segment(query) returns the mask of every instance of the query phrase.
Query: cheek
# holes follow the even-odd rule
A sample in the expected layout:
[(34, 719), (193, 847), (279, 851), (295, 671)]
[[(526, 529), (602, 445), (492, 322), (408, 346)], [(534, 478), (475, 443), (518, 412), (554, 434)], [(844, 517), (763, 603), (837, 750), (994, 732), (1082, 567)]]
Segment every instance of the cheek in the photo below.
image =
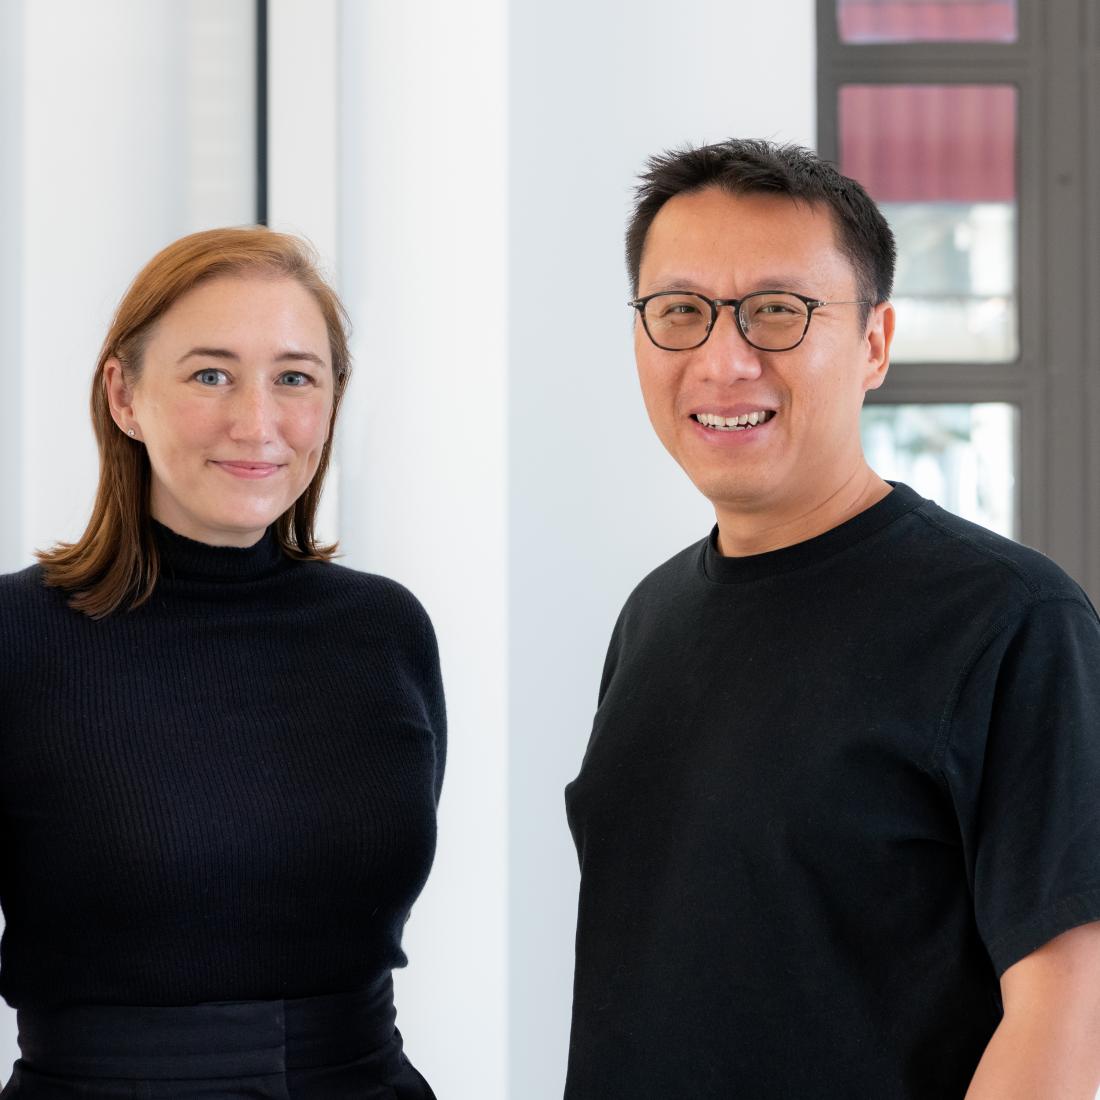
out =
[(142, 425), (143, 440), (155, 472), (159, 466), (181, 470), (190, 465), (193, 459), (206, 453), (206, 437), (201, 425), (193, 420), (176, 420), (166, 418)]
[(135, 402), (135, 410), (147, 447), (153, 450), (168, 453), (184, 452), (207, 445), (219, 435), (220, 424), (214, 402), (198, 400), (165, 400), (156, 395), (151, 395), (140, 408)]
[(644, 402), (651, 419), (655, 422), (667, 420), (673, 416), (674, 410), (676, 386), (674, 377), (665, 364), (657, 361), (645, 348), (636, 343), (636, 361), (638, 378)]
[(294, 411), (293, 415), (288, 419), (285, 430), (297, 448), (305, 450), (319, 450), (323, 445), (327, 437), (332, 408), (330, 401), (312, 403)]
[(863, 391), (853, 372), (836, 370), (826, 366), (806, 367), (790, 388), (796, 418), (809, 423), (811, 431), (816, 430), (824, 434), (847, 433), (853, 422), (858, 423), (863, 396)]

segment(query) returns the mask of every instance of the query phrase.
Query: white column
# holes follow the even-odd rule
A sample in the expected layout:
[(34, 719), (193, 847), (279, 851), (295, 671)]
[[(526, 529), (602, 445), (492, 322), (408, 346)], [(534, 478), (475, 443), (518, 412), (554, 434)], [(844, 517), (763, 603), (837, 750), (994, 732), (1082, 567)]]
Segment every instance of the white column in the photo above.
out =
[(507, 275), (507, 26), (504, 0), (396, 2), (392, 0), (344, 0), (342, 7), (342, 155), (339, 256), (341, 284), (356, 326), (355, 372), (341, 426), (341, 533), (348, 564), (390, 575), (408, 585), (427, 607), (438, 633), (450, 720), (450, 747), (439, 822), (440, 840), (434, 871), (406, 929), (405, 944), (411, 966), (396, 976), (398, 1019), (411, 1058), (447, 1100), (505, 1100), (507, 1058), (507, 638), (506, 633), (507, 339), (510, 293)]
[[(340, 0), (268, 0), (268, 224), (274, 229), (306, 238), (317, 250), (325, 273), (340, 292), (339, 273), (336, 268), (339, 238), (340, 150)], [(317, 533), (323, 542), (339, 538), (340, 453), (335, 449), (317, 521)]]
[(254, 52), (252, 6), (248, 1), (189, 0), (185, 5), (166, 0), (36, 0), (32, 3), (9, 0), (4, 6), (23, 9), (22, 147), (5, 153), (21, 167), (22, 213), (18, 330), (22, 340), (23, 487), (18, 551), (26, 564), (32, 548), (79, 535), (86, 522), (97, 478), (97, 459), (87, 410), (88, 390), (96, 357), (114, 307), (133, 275), (161, 246), (190, 230), (251, 220), (253, 200), (252, 153), (252, 69)]

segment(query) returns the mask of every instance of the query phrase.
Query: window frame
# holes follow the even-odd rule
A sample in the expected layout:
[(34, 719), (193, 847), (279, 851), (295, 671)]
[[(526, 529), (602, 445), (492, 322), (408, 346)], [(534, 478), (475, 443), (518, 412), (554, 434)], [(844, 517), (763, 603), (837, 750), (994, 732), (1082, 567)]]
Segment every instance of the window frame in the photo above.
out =
[(940, 42), (860, 44), (839, 41), (835, 0), (816, 0), (818, 60), (817, 87), (818, 152), (832, 162), (839, 157), (838, 92), (847, 84), (1009, 84), (1017, 87), (1017, 261), (1018, 359), (1004, 363), (894, 363), (884, 388), (868, 394), (868, 403), (889, 404), (1006, 401), (1018, 406), (1016, 493), (1017, 538), (1050, 554), (1096, 596), (1100, 591), (1100, 433), (1088, 432), (1090, 423), (1100, 423), (1100, 374), (1087, 364), (1087, 349), (1100, 344), (1100, 322), (1091, 306), (1100, 290), (1100, 201), (1094, 193), (1100, 174), (1100, 138), (1088, 140), (1090, 134), (1100, 135), (1100, 15), (1084, 0), (1046, 6), (1034, 0), (1018, 0), (1018, 41), (1011, 43)]

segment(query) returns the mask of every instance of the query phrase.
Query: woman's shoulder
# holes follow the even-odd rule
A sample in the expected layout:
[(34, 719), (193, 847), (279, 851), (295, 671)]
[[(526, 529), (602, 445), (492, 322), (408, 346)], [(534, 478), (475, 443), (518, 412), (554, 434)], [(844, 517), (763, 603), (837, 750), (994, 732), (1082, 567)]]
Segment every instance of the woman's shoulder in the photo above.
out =
[(72, 620), (79, 615), (68, 606), (66, 593), (46, 585), (41, 567), (35, 564), (19, 571), (0, 575), (0, 688), (17, 683), (38, 660), (54, 651), (59, 639), (71, 637)]
[(16, 612), (21, 608), (38, 611), (51, 607), (65, 607), (65, 595), (55, 588), (49, 587), (45, 582), (43, 569), (39, 564), (35, 564), (14, 572), (0, 574), (0, 615), (8, 615)]
[(430, 619), (423, 605), (410, 589), (400, 582), (380, 574), (358, 570), (332, 561), (303, 563), (309, 582), (325, 590), (342, 601), (346, 601), (358, 611), (366, 610), (431, 630)]

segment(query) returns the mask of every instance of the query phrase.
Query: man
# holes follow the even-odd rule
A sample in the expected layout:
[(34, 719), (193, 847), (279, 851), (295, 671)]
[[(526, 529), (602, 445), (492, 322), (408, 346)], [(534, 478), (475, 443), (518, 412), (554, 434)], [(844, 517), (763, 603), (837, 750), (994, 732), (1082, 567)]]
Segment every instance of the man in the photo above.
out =
[(636, 315), (635, 348), (644, 401), (657, 436), (716, 510), (715, 531), (650, 574), (630, 596), (611, 638), (590, 745), (566, 803), (582, 866), (567, 1100), (739, 1098), (1093, 1099), (1100, 1080), (1100, 626), (1083, 591), (1045, 557), (951, 515), (904, 486), (885, 483), (864, 461), (858, 419), (864, 394), (884, 382), (892, 334), (893, 235), (863, 188), (805, 150), (755, 141), (732, 141), (655, 158), (642, 181), (626, 241)]

